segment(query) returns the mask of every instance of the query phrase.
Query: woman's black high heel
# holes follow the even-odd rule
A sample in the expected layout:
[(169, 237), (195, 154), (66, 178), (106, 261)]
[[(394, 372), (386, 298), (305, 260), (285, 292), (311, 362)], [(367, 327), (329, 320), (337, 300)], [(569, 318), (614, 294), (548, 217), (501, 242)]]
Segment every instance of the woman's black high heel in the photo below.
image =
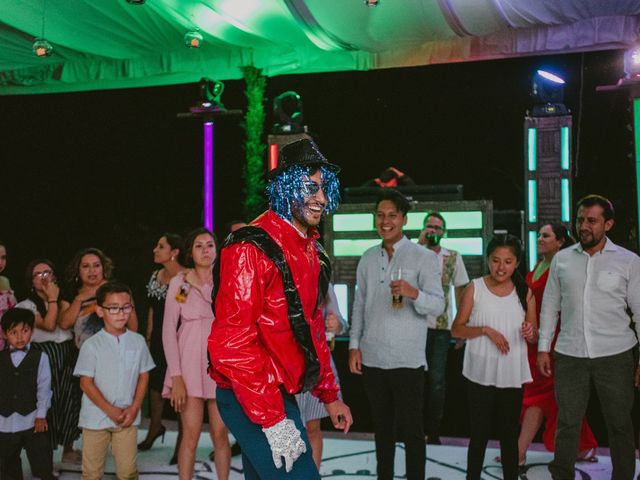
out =
[(158, 437), (162, 437), (161, 440), (163, 444), (166, 431), (166, 427), (162, 426), (153, 438), (149, 438), (149, 436), (143, 441), (138, 444), (138, 451), (146, 451), (152, 448), (155, 442)]

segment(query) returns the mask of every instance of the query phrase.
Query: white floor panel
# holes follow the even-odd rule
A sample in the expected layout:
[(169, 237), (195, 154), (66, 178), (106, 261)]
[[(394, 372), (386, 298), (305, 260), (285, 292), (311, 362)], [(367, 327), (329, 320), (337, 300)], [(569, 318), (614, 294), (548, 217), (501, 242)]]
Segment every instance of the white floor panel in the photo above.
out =
[[(324, 442), (323, 463), (320, 471), (323, 478), (339, 480), (371, 480), (375, 478), (375, 453), (373, 441), (335, 438), (327, 438)], [(461, 480), (465, 479), (466, 455), (467, 447), (450, 445), (435, 446), (429, 445), (427, 451), (426, 480)], [(168, 465), (177, 433), (168, 431), (163, 444), (159, 439), (151, 450), (139, 453), (138, 462), (141, 479), (177, 479), (177, 467)], [(600, 455), (598, 463), (578, 463), (576, 476), (577, 480), (605, 480), (611, 477), (610, 457)], [(207, 460), (212, 447), (209, 435), (202, 433), (197, 455), (198, 461), (194, 478), (201, 480), (213, 480), (217, 478), (213, 464)], [(544, 451), (530, 451), (528, 455), (526, 476), (527, 480), (546, 480), (551, 478), (547, 469), (547, 464), (552, 458), (552, 454)], [(502, 479), (501, 467), (493, 460), (500, 452), (494, 448), (488, 448), (482, 480)], [(61, 480), (74, 480), (80, 478), (80, 465), (56, 463)], [(399, 444), (396, 451), (396, 479), (404, 478), (404, 448)], [(230, 480), (243, 480), (241, 457), (233, 457)], [(115, 479), (113, 459), (108, 457), (105, 478)], [(23, 453), (23, 466), (25, 470), (25, 480), (31, 480), (28, 470), (28, 461)], [(54, 461), (60, 461), (61, 449), (54, 453)], [(138, 433), (140, 441), (144, 438), (146, 431), (142, 430)], [(640, 473), (640, 464), (636, 460), (637, 477)], [(76, 446), (81, 447), (81, 442)]]

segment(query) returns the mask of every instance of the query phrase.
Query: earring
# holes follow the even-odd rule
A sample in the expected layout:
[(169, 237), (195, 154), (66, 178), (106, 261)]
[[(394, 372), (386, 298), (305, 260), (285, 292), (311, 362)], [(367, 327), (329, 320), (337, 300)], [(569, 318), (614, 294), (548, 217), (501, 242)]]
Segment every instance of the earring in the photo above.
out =
[(175, 256), (172, 255), (171, 257), (171, 261), (175, 261)]

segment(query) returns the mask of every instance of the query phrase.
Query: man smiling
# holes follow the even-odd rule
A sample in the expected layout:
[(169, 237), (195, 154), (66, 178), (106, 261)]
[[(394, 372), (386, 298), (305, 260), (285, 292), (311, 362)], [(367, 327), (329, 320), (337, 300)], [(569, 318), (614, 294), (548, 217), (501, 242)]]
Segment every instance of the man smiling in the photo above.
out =
[(367, 250), (358, 264), (356, 297), (354, 302), (349, 350), (349, 366), (352, 373), (362, 375), (366, 393), (372, 408), (375, 436), (378, 480), (391, 480), (394, 476), (395, 433), (397, 429), (406, 447), (406, 475), (409, 480), (425, 480), (425, 451), (423, 417), (424, 372), (426, 367), (425, 347), (427, 339), (427, 315), (438, 315), (445, 309), (437, 254), (411, 242), (403, 233), (410, 204), (403, 195), (392, 189), (385, 189), (378, 199), (375, 210), (375, 226), (382, 243)]
[(213, 293), (216, 317), (209, 340), (212, 376), (218, 385), (217, 400), (223, 420), (242, 448), (245, 479), (292, 479), (311, 480), (320, 478), (314, 462), (294, 394), (309, 391), (323, 402), (335, 427), (347, 432), (352, 422), (350, 410), (338, 397), (339, 390), (330, 365), (330, 358), (319, 302), (326, 293), (330, 274), (328, 258), (317, 241), (319, 235), (317, 227), (325, 214), (336, 209), (339, 201), (338, 167), (329, 163), (312, 141), (304, 139), (285, 146), (280, 153), (279, 166), (270, 172), (268, 191), (270, 209), (247, 226), (233, 232), (224, 243), (214, 269), (214, 285), (222, 287)]
[[(589, 195), (578, 202), (576, 229), (580, 243), (558, 252), (552, 260), (542, 303), (537, 361), (540, 372), (547, 377), (554, 374), (556, 399), (559, 407), (555, 444), (555, 457), (549, 468), (554, 480), (573, 480), (580, 428), (588, 404), (591, 385), (595, 387), (600, 401), (609, 436), (613, 480), (630, 480), (635, 470), (635, 450), (631, 412), (634, 399), (634, 368), (636, 386), (640, 385), (640, 367), (635, 365), (633, 352), (637, 344), (636, 335), (640, 334), (638, 319), (640, 312), (640, 257), (614, 243), (606, 236), (614, 224), (614, 208), (609, 200), (599, 195)], [(549, 352), (560, 314), (562, 316), (554, 356), (554, 373)], [(629, 311), (635, 319), (636, 334), (632, 331)]]

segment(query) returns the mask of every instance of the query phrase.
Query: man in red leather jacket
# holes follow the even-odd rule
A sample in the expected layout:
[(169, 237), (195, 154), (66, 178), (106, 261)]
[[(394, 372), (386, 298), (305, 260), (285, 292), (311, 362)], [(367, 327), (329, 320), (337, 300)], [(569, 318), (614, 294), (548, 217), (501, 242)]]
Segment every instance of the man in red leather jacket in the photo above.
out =
[(230, 235), (221, 249), (214, 272), (216, 316), (209, 339), (211, 374), (218, 386), (217, 399), (220, 414), (242, 448), (245, 479), (320, 479), (293, 394), (309, 390), (324, 403), (335, 427), (347, 432), (352, 422), (350, 410), (338, 397), (339, 390), (330, 366), (330, 353), (326, 342), (320, 304), (330, 272), (326, 255), (317, 241), (319, 234), (316, 227), (326, 213), (335, 210), (339, 200), (338, 167), (329, 163), (311, 140), (304, 139), (285, 146), (280, 153), (280, 165), (269, 173), (270, 181), (267, 189), (271, 208), (247, 226)]

